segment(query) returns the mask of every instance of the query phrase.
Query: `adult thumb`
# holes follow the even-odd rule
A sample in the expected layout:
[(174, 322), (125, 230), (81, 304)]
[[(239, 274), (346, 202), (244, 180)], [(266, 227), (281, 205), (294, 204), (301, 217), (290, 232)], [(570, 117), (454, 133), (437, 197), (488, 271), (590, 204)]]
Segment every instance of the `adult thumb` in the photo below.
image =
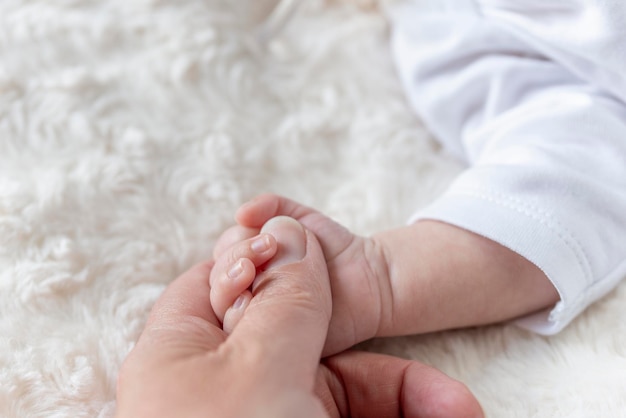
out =
[(227, 341), (244, 350), (253, 351), (253, 361), (263, 361), (271, 371), (269, 380), (283, 387), (297, 389), (312, 390), (326, 336), (331, 315), (331, 294), (327, 267), (320, 245), (313, 234), (292, 218), (282, 216), (271, 219), (264, 225), (262, 232), (271, 234), (276, 238), (278, 249), (276, 256), (265, 266), (265, 270), (258, 275), (253, 286), (253, 297), (242, 318)]

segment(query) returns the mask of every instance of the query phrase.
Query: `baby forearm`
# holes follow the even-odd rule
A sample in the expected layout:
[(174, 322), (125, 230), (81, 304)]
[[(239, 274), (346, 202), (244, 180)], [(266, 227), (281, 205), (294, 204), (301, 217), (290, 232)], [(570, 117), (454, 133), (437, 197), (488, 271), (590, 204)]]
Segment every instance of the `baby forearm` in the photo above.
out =
[(554, 287), (542, 271), (523, 257), (493, 241), (460, 228), (438, 221), (419, 221), (413, 225), (377, 234), (372, 238), (384, 255), (388, 273), (388, 280), (381, 280), (381, 295), (383, 308), (377, 336), (386, 336), (419, 333), (498, 322), (524, 315), (551, 306), (560, 299)]

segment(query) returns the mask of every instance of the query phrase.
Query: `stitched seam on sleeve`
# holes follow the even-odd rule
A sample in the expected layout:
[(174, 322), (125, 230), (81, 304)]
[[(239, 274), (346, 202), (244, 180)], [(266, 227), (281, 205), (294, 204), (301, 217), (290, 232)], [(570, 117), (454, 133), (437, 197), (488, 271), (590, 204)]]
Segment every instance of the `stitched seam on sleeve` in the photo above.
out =
[(497, 192), (485, 189), (482, 194), (480, 189), (476, 188), (474, 192), (467, 190), (455, 191), (455, 194), (464, 195), (482, 199), (506, 208), (514, 210), (536, 221), (550, 229), (574, 254), (577, 262), (583, 273), (586, 281), (585, 286), (588, 287), (591, 282), (591, 269), (588, 262), (588, 258), (580, 243), (567, 228), (560, 224), (551, 214), (544, 210), (528, 203)]

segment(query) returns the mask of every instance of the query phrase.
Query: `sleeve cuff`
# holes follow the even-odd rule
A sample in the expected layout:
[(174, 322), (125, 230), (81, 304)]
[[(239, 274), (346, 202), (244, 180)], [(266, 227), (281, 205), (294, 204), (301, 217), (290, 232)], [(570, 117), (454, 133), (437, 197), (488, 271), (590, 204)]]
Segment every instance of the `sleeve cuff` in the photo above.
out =
[(558, 333), (580, 313), (588, 305), (586, 288), (590, 279), (586, 270), (586, 262), (578, 252), (574, 243), (570, 242), (565, 231), (560, 231), (558, 225), (542, 212), (516, 202), (501, 195), (483, 190), (467, 191), (456, 191), (449, 193), (412, 217), (410, 222), (426, 219), (442, 221), (459, 227), (490, 239), (514, 251), (527, 259), (543, 271), (559, 293), (561, 300), (552, 308), (520, 318), (515, 322), (520, 326), (543, 335), (550, 335)]

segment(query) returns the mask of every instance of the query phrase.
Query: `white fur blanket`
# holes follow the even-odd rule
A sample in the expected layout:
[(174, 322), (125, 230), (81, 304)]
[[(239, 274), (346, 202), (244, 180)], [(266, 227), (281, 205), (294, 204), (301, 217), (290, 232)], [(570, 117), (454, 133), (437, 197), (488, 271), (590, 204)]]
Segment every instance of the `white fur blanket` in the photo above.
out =
[[(388, 55), (387, 24), (375, 1), (308, 1), (287, 28), (266, 50), (253, 47), (250, 40), (257, 17), (250, 7), (265, 7), (267, 0), (1, 0), (0, 5), (0, 417), (109, 417), (113, 412), (117, 370), (141, 330), (150, 307), (169, 281), (194, 263), (208, 256), (219, 233), (231, 224), (233, 211), (245, 200), (263, 191), (277, 192), (316, 207), (362, 235), (404, 223), (412, 212), (435, 198), (462, 167), (442, 156), (405, 102)], [(626, 285), (622, 285), (558, 336), (546, 339), (508, 325), (373, 342), (368, 348), (424, 361), (465, 382), (476, 393), (489, 417), (626, 417)]]

